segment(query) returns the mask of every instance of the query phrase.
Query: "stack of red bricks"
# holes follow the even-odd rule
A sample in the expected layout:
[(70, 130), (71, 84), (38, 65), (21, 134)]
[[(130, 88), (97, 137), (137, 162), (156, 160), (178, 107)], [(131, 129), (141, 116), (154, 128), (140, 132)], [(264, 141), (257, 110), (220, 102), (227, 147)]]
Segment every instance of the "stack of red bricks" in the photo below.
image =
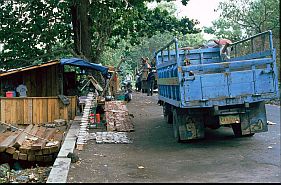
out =
[(105, 103), (105, 111), (107, 126), (107, 131), (121, 131), (127, 132), (134, 131), (134, 129), (131, 118), (129, 114), (128, 110), (124, 101), (108, 101), (106, 102)]

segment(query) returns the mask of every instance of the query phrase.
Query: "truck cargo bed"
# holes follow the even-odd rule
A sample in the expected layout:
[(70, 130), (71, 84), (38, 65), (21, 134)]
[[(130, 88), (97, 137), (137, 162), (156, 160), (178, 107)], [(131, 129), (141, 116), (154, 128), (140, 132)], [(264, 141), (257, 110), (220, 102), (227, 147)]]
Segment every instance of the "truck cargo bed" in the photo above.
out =
[(278, 88), (276, 61), (276, 54), (272, 44), (272, 37), (271, 30), (237, 42), (230, 45), (232, 49), (231, 58), (226, 60), (222, 60), (219, 48), (206, 48), (186, 50), (179, 49), (177, 39), (175, 39), (163, 48), (156, 52), (156, 64), (158, 76), (158, 80), (159, 100), (163, 101), (180, 108), (187, 108), (206, 107), (231, 105), (258, 102), (277, 97), (279, 95)]

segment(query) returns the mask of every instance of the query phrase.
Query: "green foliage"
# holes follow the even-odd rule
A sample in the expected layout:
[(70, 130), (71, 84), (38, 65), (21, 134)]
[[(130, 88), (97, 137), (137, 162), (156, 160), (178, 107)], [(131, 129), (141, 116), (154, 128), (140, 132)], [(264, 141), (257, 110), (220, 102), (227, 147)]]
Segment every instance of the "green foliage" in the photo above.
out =
[(229, 22), (224, 19), (219, 19), (212, 22), (213, 26), (209, 27), (205, 27), (203, 28), (205, 33), (212, 34), (216, 35), (216, 37), (221, 38), (227, 38), (234, 41), (238, 40), (242, 38), (243, 38), (243, 34), (241, 29), (239, 25), (233, 25), (233, 24)]
[(279, 1), (277, 0), (229, 0), (231, 1), (220, 2), (218, 9), (222, 10), (220, 16), (224, 18), (230, 22), (237, 24), (247, 31), (247, 34), (251, 35), (256, 33), (260, 33), (269, 29), (272, 30), (278, 29), (279, 25), (279, 5), (278, 7)]
[(213, 34), (220, 38), (227, 38), (236, 41), (268, 30), (272, 30), (274, 47), (276, 48), (277, 58), (277, 62), (278, 68), (280, 65), (280, 18), (279, 20), (280, 13), (279, 4), (279, 0), (231, 0), (227, 1), (219, 2), (219, 6), (216, 11), (220, 11), (220, 19), (213, 21), (213, 26), (204, 28), (204, 32)]
[[(0, 1), (0, 9), (1, 7), (0, 18), (1, 25), (0, 34), (0, 43), (4, 43), (4, 51), (0, 53), (1, 63), (1, 67), (6, 68), (20, 67), (56, 58), (64, 57), (74, 54), (69, 52), (69, 49), (76, 51), (77, 46), (76, 37), (72, 23), (72, 16), (71, 11), (74, 6), (79, 6), (87, 4), (86, 14), (89, 21), (89, 28), (85, 29), (89, 32), (91, 44), (92, 58), (95, 62), (99, 63), (105, 47), (116, 48), (119, 42), (124, 39), (129, 40), (130, 45), (135, 45), (140, 44), (143, 37), (151, 37), (159, 30), (162, 34), (166, 31), (173, 32), (180, 32), (184, 34), (191, 33), (196, 33), (200, 31), (193, 27), (198, 23), (193, 20), (186, 18), (179, 20), (169, 14), (172, 13), (159, 8), (149, 10), (146, 6), (145, 2), (151, 2), (152, 0), (145, 1), (143, 0), (102, 0), (98, 1), (80, 0), (51, 0), (47, 1), (41, 0), (19, 0), (15, 1), (9, 0), (4, 1)], [(184, 5), (189, 0), (182, 0)], [(84, 46), (86, 44), (80, 43)]]
[(181, 33), (176, 33), (166, 32), (162, 33), (158, 31), (158, 32), (151, 37), (150, 38), (146, 37), (141, 38), (142, 42), (138, 45), (130, 45), (129, 41), (123, 40), (118, 44), (118, 48), (114, 49), (107, 47), (104, 52), (103, 56), (101, 58), (102, 63), (109, 65), (117, 66), (117, 64), (120, 60), (121, 56), (126, 56), (127, 60), (122, 66), (122, 73), (126, 74), (128, 72), (134, 74), (135, 69), (139, 68), (141, 64), (141, 57), (149, 57), (150, 61), (154, 56), (155, 52), (164, 46), (171, 41), (175, 37), (178, 39), (179, 47), (194, 46), (198, 46), (203, 44), (205, 40), (203, 39), (203, 35), (199, 33), (200, 34), (190, 34), (184, 35)]
[(129, 39), (131, 45), (136, 45), (140, 43), (142, 37), (152, 37), (158, 30), (162, 33), (166, 31), (173, 32), (182, 32), (183, 34), (190, 33), (197, 33), (201, 30), (193, 28), (198, 23), (193, 20), (187, 18), (183, 18), (179, 21), (173, 14), (173, 10), (171, 10), (173, 7), (162, 4), (154, 9), (150, 11), (143, 3), (137, 7), (132, 5), (133, 8), (124, 10), (126, 14), (119, 13), (124, 16), (120, 17), (116, 17), (117, 22), (112, 24), (117, 26), (112, 26), (112, 32), (110, 32), (112, 37), (115, 37), (114, 42), (110, 41), (109, 46), (116, 47), (118, 42), (122, 39)]
[[(201, 45), (204, 41), (202, 34), (193, 34), (200, 31), (192, 28), (199, 22), (185, 18), (178, 21), (173, 15), (176, 10), (174, 4), (170, 2), (162, 2), (153, 10), (148, 10), (153, 12), (150, 16), (142, 17), (147, 20), (141, 26), (142, 22), (136, 23), (142, 31), (138, 32), (134, 31), (132, 32), (136, 34), (128, 34), (127, 37), (121, 37), (120, 34), (114, 37), (109, 40), (109, 44), (106, 46), (102, 56), (101, 57), (101, 63), (108, 65), (117, 66), (118, 61), (120, 61), (121, 56), (125, 56), (128, 60), (122, 64), (120, 73), (125, 74), (129, 72), (130, 74), (134, 74), (135, 69), (140, 67), (141, 57), (149, 57), (151, 60), (154, 56), (154, 53), (159, 49), (171, 41), (175, 37), (177, 37), (179, 41), (179, 47)], [(159, 21), (161, 14), (165, 14), (162, 19), (164, 19)], [(168, 16), (169, 20), (164, 20), (165, 16)], [(168, 25), (164, 28), (163, 25)], [(186, 28), (183, 27), (185, 24)]]
[(4, 51), (0, 54), (1, 62), (1, 67), (8, 68), (29, 65), (34, 61), (29, 59), (54, 51), (56, 46), (69, 43), (71, 38), (71, 28), (68, 21), (70, 18), (66, 8), (66, 3), (58, 0), (52, 0), (47, 3), (44, 1), (39, 1), (35, 0), (31, 1), (23, 0), (17, 1), (0, 1), (0, 20), (1, 24), (0, 33), (0, 43), (4, 43)]
[(177, 9), (176, 10), (176, 5), (172, 2), (165, 2), (165, 1), (160, 3), (156, 6), (162, 11), (167, 11), (169, 15), (174, 15)]
[(279, 17), (279, 0), (230, 0), (228, 1), (223, 1), (219, 3), (219, 7), (216, 11), (220, 12), (220, 19), (213, 21), (213, 26), (209, 27), (205, 27), (204, 30), (207, 33), (215, 34), (217, 37), (222, 38), (222, 37), (227, 38), (234, 40), (238, 40), (267, 30), (272, 30), (275, 35), (279, 35), (280, 28)]

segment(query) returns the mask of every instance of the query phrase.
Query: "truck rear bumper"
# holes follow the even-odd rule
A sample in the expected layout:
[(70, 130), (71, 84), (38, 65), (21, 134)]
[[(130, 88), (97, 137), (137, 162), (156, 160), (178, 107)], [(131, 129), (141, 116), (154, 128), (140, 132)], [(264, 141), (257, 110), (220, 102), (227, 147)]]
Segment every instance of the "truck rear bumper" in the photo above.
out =
[(220, 125), (223, 126), (233, 124), (240, 124), (241, 126), (242, 135), (248, 135), (253, 133), (264, 132), (268, 131), (267, 121), (266, 114), (265, 103), (263, 102), (257, 102), (255, 103), (246, 103), (242, 105), (233, 106), (215, 107), (210, 111), (212, 115), (219, 118), (218, 120)]

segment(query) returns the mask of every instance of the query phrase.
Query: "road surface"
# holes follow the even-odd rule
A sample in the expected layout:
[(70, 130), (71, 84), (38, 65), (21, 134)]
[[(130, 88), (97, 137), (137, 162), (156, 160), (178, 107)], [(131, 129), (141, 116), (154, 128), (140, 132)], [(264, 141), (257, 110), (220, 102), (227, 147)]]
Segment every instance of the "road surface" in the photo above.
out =
[(80, 162), (71, 164), (67, 182), (157, 182), (213, 182), (217, 183), (232, 182), (280, 182), (280, 106), (266, 105), (268, 120), (276, 124), (269, 125), (269, 132), (257, 133), (253, 137), (235, 138), (231, 128), (220, 128), (216, 130), (206, 130), (206, 139), (188, 143), (177, 143), (173, 136), (172, 125), (165, 124), (161, 106), (157, 105), (157, 94), (150, 96), (140, 93), (134, 93), (132, 101), (127, 104), (130, 113), (134, 115), (133, 122), (135, 127), (135, 131), (128, 134), (134, 143), (128, 144), (96, 144), (94, 140), (90, 140), (83, 151), (75, 151), (81, 159)]

